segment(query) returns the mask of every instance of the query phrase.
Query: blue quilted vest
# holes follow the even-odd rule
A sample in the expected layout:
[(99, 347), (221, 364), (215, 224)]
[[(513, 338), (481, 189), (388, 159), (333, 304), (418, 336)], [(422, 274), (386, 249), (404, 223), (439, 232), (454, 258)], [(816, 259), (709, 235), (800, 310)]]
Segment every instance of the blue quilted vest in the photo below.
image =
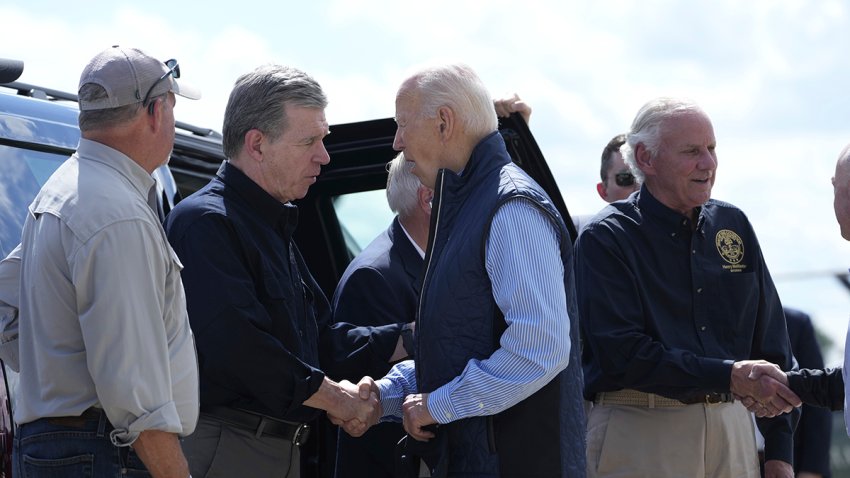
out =
[(448, 476), (481, 477), (582, 477), (585, 473), (585, 418), (581, 394), (583, 386), (575, 293), (572, 268), (572, 245), (563, 220), (542, 188), (512, 162), (499, 133), (492, 133), (478, 144), (461, 176), (442, 169), (438, 175), (431, 221), (431, 235), (418, 317), (416, 365), (418, 386), (421, 392), (431, 392), (459, 375), (471, 359), (486, 359), (499, 347), (499, 339), (507, 326), (494, 300), (490, 281), (485, 268), (485, 246), (494, 214), (505, 201), (519, 197), (529, 200), (549, 217), (560, 234), (561, 255), (565, 268), (564, 284), (567, 293), (571, 347), (569, 366), (550, 383), (522, 402), (494, 416), (468, 418), (438, 427), (439, 440), (447, 441), (441, 460), (448, 459)]

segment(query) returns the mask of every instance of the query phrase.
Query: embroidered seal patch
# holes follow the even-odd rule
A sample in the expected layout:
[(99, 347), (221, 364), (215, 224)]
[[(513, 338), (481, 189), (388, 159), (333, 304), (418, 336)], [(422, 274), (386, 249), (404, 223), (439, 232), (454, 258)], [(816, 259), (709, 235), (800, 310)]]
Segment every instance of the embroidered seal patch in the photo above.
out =
[(734, 265), (740, 263), (744, 256), (744, 247), (743, 242), (739, 235), (733, 231), (726, 229), (718, 231), (715, 240), (717, 249), (721, 257), (727, 262)]

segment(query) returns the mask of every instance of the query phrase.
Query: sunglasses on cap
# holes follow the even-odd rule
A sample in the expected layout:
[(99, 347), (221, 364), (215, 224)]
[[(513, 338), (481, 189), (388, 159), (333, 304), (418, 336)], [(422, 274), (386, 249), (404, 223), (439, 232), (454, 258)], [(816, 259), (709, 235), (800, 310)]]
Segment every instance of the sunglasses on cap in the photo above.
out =
[(621, 187), (625, 187), (634, 185), (635, 181), (635, 176), (630, 172), (623, 172), (615, 174), (615, 181), (617, 185)]
[(158, 80), (154, 82), (147, 92), (143, 100), (142, 105), (147, 106), (150, 99), (150, 95), (156, 86), (170, 76), (174, 78), (180, 78), (180, 70), (179, 65), (176, 59), (170, 59), (165, 62), (165, 65), (169, 68)]

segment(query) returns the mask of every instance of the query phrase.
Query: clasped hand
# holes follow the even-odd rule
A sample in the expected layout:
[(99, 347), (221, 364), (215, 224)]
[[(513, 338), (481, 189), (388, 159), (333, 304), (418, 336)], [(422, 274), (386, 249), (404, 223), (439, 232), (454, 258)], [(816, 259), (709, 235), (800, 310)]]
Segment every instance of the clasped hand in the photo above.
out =
[[(367, 376), (361, 379), (356, 386), (347, 380), (338, 383), (345, 392), (346, 396), (340, 409), (333, 412), (329, 411), (328, 416), (332, 423), (342, 428), (351, 436), (358, 437), (364, 434), (370, 427), (378, 422), (383, 413), (380, 401), (380, 392), (374, 380)], [(428, 393), (407, 395), (402, 405), (404, 430), (413, 438), (420, 441), (427, 441), (434, 437), (434, 433), (424, 427), (435, 424), (436, 420), (431, 415), (427, 407)]]
[(379, 399), (379, 392), (375, 383), (370, 377), (365, 377), (356, 385), (346, 380), (339, 382), (343, 397), (338, 407), (334, 410), (328, 410), (328, 417), (332, 423), (343, 428), (350, 436), (357, 437), (362, 435), (373, 425), (377, 423), (382, 415), (382, 408)]
[(789, 388), (786, 374), (776, 365), (763, 360), (749, 360), (736, 362), (733, 366), (730, 383), (730, 390), (741, 403), (758, 417), (772, 417), (788, 412), (802, 404), (800, 398)]

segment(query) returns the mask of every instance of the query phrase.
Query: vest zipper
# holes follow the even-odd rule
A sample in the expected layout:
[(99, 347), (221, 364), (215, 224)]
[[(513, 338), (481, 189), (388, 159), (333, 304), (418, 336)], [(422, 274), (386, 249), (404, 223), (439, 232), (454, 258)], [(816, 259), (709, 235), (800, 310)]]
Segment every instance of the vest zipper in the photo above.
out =
[[(433, 254), (433, 247), (440, 224), (440, 217), (443, 187), (445, 175), (445, 169), (440, 169), (438, 173), (437, 180), (435, 185), (434, 200), (432, 204), (432, 215), (431, 224), (428, 241), (426, 246), (425, 269), (424, 269), (422, 286), (420, 291), (419, 304), (416, 316), (416, 335), (421, 334), (421, 315), (423, 300), (427, 287), (431, 262)], [(421, 363), (421, 355), (420, 348), (421, 340), (415, 340), (415, 355), (417, 364)], [(421, 393), (422, 385), (420, 367), (416, 367), (417, 387)]]

